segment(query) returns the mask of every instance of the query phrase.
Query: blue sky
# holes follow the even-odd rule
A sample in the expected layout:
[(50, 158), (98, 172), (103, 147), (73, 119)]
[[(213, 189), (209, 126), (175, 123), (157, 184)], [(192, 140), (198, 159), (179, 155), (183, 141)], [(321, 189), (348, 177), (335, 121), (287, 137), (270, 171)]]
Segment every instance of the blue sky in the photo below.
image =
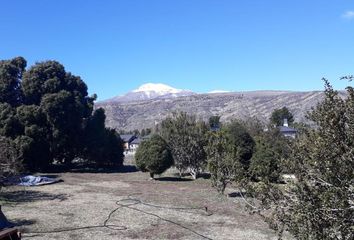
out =
[(18, 55), (25, 57), (30, 65), (37, 61), (52, 59), (60, 61), (71, 72), (82, 77), (88, 85), (90, 93), (97, 93), (100, 99), (104, 99), (127, 92), (146, 82), (165, 83), (177, 88), (188, 89), (198, 92), (206, 92), (217, 89), (234, 91), (253, 90), (323, 90), (321, 78), (326, 76), (338, 90), (343, 88), (349, 83), (338, 80), (341, 75), (354, 74), (354, 1), (348, 0), (225, 0), (86, 0), (63, 0), (57, 1), (37, 0), (33, 1), (5, 0), (1, 2), (0, 19), (0, 59), (8, 59)]

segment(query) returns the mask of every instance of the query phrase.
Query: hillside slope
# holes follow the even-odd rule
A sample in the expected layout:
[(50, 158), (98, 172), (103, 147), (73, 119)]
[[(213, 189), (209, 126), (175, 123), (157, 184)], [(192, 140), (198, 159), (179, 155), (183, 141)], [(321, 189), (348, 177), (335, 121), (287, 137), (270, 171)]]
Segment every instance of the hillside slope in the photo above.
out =
[(107, 117), (106, 122), (107, 126), (117, 129), (131, 130), (151, 127), (160, 122), (173, 111), (184, 111), (191, 114), (195, 114), (201, 119), (207, 120), (210, 116), (215, 115), (221, 116), (221, 121), (225, 122), (235, 118), (244, 119), (251, 117), (256, 117), (265, 122), (269, 119), (271, 113), (274, 109), (286, 106), (291, 110), (295, 117), (296, 121), (306, 121), (305, 114), (323, 98), (323, 92), (318, 91), (304, 92), (274, 91), (254, 91), (250, 92), (216, 93), (214, 94), (199, 94), (174, 98), (162, 99), (157, 99), (145, 101), (125, 102), (98, 102), (95, 107), (101, 107), (105, 109)]

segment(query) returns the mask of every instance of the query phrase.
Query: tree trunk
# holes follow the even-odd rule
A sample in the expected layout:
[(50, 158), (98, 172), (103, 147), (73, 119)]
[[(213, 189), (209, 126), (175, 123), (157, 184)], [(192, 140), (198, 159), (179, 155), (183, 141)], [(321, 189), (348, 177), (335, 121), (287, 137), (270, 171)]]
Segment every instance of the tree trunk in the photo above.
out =
[(150, 179), (154, 179), (154, 173), (151, 173), (150, 171)]
[(193, 169), (191, 169), (190, 172), (191, 175), (194, 180), (196, 180), (198, 176), (198, 171)]
[(182, 170), (180, 169), (178, 169), (179, 173), (179, 177), (182, 178), (183, 176)]

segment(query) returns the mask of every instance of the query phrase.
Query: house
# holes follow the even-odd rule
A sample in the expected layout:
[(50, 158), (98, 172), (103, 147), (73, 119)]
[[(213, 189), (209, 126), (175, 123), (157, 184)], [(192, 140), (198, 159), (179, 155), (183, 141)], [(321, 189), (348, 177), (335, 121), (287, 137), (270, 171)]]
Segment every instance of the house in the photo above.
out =
[(142, 137), (137, 136), (132, 134), (127, 134), (129, 135), (122, 135), (120, 136), (124, 143), (124, 149), (128, 154), (128, 152), (132, 153), (136, 153), (135, 152), (139, 146), (142, 141), (150, 139), (151, 135), (149, 135)]
[(131, 151), (136, 151), (136, 150), (139, 146), (139, 145), (143, 139), (139, 137), (136, 138), (130, 143), (129, 148)]
[(295, 138), (297, 133), (297, 130), (293, 128), (289, 127), (287, 119), (284, 119), (284, 121), (283, 126), (280, 126), (278, 127), (280, 132), (286, 137)]
[(120, 135), (120, 136), (124, 143), (124, 149), (125, 151), (129, 151), (131, 146), (131, 143), (138, 137), (135, 135), (131, 134), (128, 134), (124, 135)]

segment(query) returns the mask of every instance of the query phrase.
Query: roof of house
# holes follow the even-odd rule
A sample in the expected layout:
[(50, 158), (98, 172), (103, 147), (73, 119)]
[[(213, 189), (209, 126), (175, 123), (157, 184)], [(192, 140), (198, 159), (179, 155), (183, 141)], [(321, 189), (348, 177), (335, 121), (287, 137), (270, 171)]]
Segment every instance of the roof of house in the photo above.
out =
[(124, 135), (120, 135), (121, 139), (125, 142), (131, 143), (133, 140), (137, 138), (135, 135), (131, 134), (126, 134)]
[(290, 127), (284, 126), (280, 126), (279, 129), (281, 133), (295, 133), (298, 131), (295, 129)]
[(129, 143), (132, 144), (140, 144), (142, 140), (143, 139), (136, 137), (138, 138), (136, 138), (131, 142)]

